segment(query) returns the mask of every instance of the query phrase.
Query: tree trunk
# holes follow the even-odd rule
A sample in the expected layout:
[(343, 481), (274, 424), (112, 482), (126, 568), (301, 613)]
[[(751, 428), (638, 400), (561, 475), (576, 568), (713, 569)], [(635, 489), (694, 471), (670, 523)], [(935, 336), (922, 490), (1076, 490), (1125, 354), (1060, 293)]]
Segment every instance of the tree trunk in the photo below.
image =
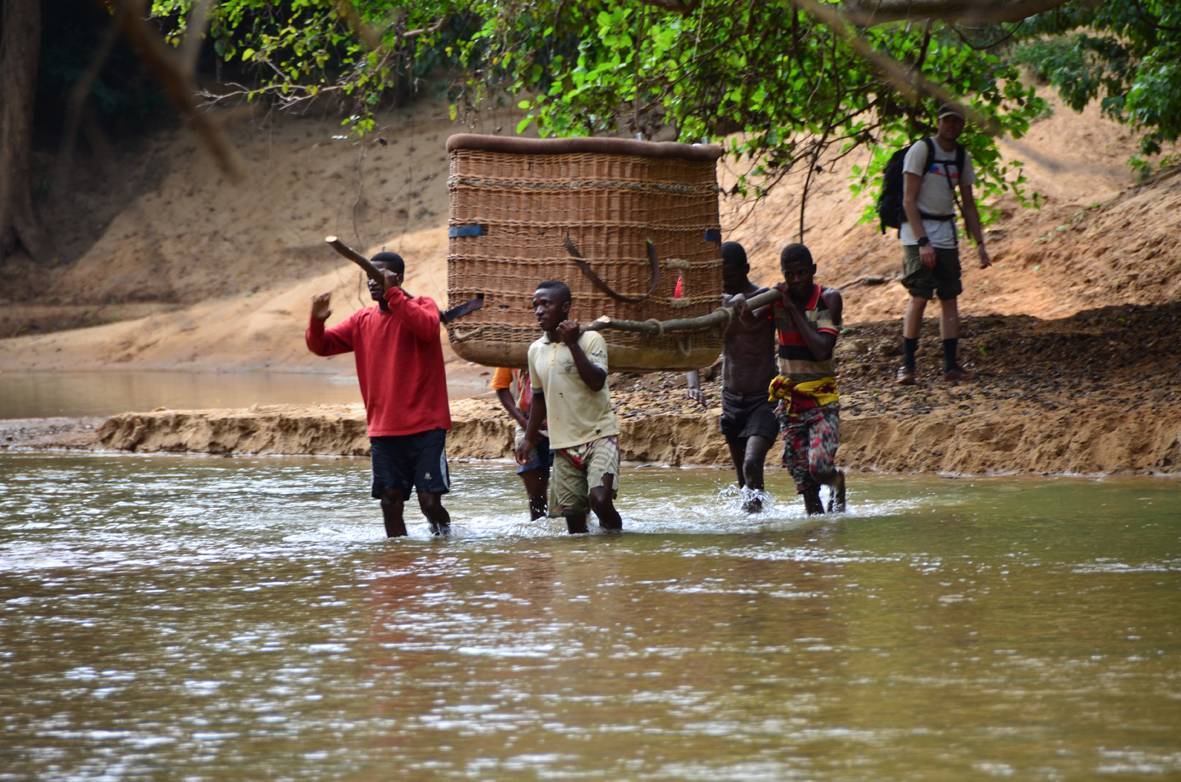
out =
[(0, 15), (0, 261), (21, 246), (36, 261), (50, 262), (56, 259), (54, 249), (36, 214), (32, 196), (30, 163), (32, 144), (32, 122), (40, 48), (41, 22), (40, 0), (2, 0)]

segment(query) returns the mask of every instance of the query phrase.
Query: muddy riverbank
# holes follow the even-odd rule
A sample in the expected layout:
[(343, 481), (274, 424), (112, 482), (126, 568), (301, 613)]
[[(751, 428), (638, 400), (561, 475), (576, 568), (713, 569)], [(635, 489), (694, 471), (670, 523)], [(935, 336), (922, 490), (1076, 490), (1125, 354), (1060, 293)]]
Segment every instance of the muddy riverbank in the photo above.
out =
[[(952, 386), (940, 378), (937, 338), (927, 337), (920, 359), (920, 383), (912, 387), (896, 387), (891, 380), (898, 360), (897, 323), (887, 321), (851, 326), (837, 344), (842, 388), (842, 464), (853, 469), (900, 473), (1022, 474), (1181, 474), (1181, 344), (1168, 336), (1179, 332), (1181, 303), (1153, 306), (1107, 308), (1056, 320), (1017, 316), (966, 318), (962, 344), (967, 363), (979, 373), (977, 382)], [(263, 405), (231, 410), (162, 410), (123, 413), (105, 419), (42, 419), (0, 423), (0, 448), (60, 447), (156, 452), (365, 455), (368, 451), (362, 406), (355, 405)], [(673, 464), (725, 465), (728, 457), (718, 427), (720, 380), (705, 380), (706, 408), (685, 399), (683, 377), (675, 373), (612, 376), (613, 396), (623, 429), (621, 443), (627, 460)], [(452, 400), (454, 427), (448, 439), (448, 453), (456, 457), (493, 458), (509, 456), (512, 427), (494, 399), (487, 395)], [(464, 370), (478, 377), (482, 369), (471, 365)]]

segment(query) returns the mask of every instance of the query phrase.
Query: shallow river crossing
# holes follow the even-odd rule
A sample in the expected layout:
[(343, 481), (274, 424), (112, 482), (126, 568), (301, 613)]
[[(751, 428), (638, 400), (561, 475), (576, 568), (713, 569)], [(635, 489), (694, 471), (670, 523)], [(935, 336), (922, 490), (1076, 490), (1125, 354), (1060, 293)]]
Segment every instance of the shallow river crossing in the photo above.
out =
[(805, 520), (781, 473), (771, 479), (777, 502), (754, 519), (739, 513), (722, 471), (627, 468), (619, 501), (626, 533), (568, 537), (561, 522), (528, 523), (518, 480), (504, 463), (454, 463), (453, 540), (430, 540), (422, 519), (410, 514), (411, 539), (387, 543), (368, 488), (366, 460), (3, 454), (0, 471), (0, 780), (246, 779), (339, 780), (395, 779), (738, 780), (1178, 778), (1181, 772), (1181, 495), (1174, 480), (903, 479), (857, 476), (851, 483), (848, 515)]

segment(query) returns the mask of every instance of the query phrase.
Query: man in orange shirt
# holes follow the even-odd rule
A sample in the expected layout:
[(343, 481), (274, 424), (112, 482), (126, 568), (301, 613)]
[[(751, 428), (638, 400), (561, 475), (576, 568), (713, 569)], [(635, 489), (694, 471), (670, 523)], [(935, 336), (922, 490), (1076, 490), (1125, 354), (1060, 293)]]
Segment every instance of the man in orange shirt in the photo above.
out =
[[(500, 367), (495, 370), (490, 385), (504, 408), (515, 423), (514, 451), (523, 441), (533, 394), (528, 371)], [(549, 438), (544, 434), (529, 453), (526, 462), (518, 466), (517, 473), (522, 479), (528, 496), (531, 520), (545, 518), (547, 511), (547, 493), (552, 457), (549, 448)]]

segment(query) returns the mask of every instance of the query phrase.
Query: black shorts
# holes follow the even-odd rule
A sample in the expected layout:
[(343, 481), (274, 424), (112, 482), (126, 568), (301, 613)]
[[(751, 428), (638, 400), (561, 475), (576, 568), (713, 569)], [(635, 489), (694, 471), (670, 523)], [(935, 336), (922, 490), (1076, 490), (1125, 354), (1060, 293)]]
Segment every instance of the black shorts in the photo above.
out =
[(902, 284), (913, 297), (930, 300), (935, 296), (944, 301), (957, 298), (963, 291), (962, 274), (958, 248), (935, 248), (936, 258), (936, 265), (932, 270), (922, 265), (918, 245), (904, 245), (904, 260)]
[(380, 500), (387, 489), (400, 489), (405, 499), (413, 486), (419, 493), (442, 494), (449, 492), (449, 474), (444, 450), (446, 434), (445, 429), (436, 429), (409, 435), (370, 438), (373, 476), (372, 497)]
[(774, 404), (768, 401), (768, 393), (742, 394), (722, 389), (722, 414), (720, 420), (721, 432), (729, 439), (746, 439), (753, 436), (762, 436), (773, 442), (777, 439), (780, 429), (774, 414)]

